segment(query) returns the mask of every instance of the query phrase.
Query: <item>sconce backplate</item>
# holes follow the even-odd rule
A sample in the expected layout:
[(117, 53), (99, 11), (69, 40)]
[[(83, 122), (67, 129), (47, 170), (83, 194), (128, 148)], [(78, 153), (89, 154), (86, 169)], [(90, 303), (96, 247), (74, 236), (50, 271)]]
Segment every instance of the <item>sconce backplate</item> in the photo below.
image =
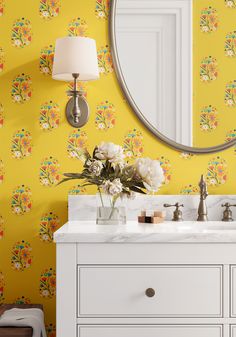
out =
[(72, 126), (76, 128), (80, 128), (86, 124), (88, 120), (89, 116), (89, 107), (87, 101), (81, 96), (79, 96), (77, 97), (78, 101), (78, 105), (80, 109), (81, 116), (79, 118), (79, 122), (77, 123), (74, 122), (74, 118), (72, 112), (72, 111), (74, 104), (74, 99), (72, 96), (67, 103), (66, 108), (66, 116), (68, 123)]

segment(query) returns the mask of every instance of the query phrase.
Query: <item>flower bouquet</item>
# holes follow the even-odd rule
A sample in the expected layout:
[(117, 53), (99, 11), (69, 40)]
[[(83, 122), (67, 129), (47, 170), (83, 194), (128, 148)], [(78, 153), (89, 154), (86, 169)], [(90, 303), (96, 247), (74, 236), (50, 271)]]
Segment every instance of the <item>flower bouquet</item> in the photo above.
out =
[[(100, 145), (95, 147), (92, 155), (86, 150), (83, 152), (82, 159), (84, 163), (82, 173), (64, 173), (65, 178), (60, 183), (76, 179), (82, 180), (84, 182), (79, 186), (83, 187), (96, 184), (102, 205), (98, 207), (97, 218), (97, 223), (100, 224), (115, 224), (126, 223), (126, 220), (124, 208), (115, 207), (118, 199), (125, 197), (131, 198), (135, 196), (135, 193), (139, 193), (146, 194), (146, 192), (156, 192), (161, 185), (164, 179), (163, 171), (160, 165), (159, 161), (148, 158), (140, 158), (136, 160), (134, 164), (130, 164), (126, 161), (122, 146), (111, 143), (102, 142)], [(109, 201), (109, 206), (105, 205), (104, 193), (107, 197)]]

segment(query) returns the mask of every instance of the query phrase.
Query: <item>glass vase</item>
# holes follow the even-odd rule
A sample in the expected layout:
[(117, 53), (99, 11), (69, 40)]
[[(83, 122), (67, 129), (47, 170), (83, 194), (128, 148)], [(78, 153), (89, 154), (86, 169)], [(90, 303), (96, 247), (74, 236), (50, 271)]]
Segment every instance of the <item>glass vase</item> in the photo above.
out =
[(126, 224), (126, 209), (122, 204), (121, 200), (117, 200), (114, 205), (111, 197), (108, 195), (101, 194), (103, 195), (98, 194), (97, 199), (98, 204), (97, 207), (97, 214), (96, 223), (99, 225), (122, 225)]

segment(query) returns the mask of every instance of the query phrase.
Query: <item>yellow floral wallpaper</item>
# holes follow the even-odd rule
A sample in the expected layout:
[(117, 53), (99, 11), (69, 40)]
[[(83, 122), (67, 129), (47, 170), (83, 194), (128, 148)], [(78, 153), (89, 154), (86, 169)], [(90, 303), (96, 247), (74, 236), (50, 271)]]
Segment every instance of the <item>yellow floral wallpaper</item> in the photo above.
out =
[[(198, 183), (201, 172), (206, 175), (211, 194), (236, 194), (236, 149), (232, 148), (221, 153), (200, 156), (177, 152), (161, 143), (146, 129), (142, 125), (126, 103), (119, 87), (114, 73), (109, 49), (108, 24), (109, 0), (0, 0), (0, 202), (0, 302), (35, 303), (43, 303), (45, 310), (48, 336), (55, 336), (55, 246), (53, 242), (53, 232), (67, 220), (67, 194), (95, 193), (95, 189), (81, 189), (78, 185), (71, 183), (57, 186), (63, 172), (77, 171), (81, 169), (80, 156), (85, 146), (90, 150), (103, 140), (121, 144), (124, 148), (126, 155), (132, 160), (140, 156), (149, 156), (160, 160), (165, 173), (165, 182), (159, 193), (166, 194), (189, 194), (198, 192)], [(194, 128), (196, 138), (201, 145), (209, 144), (215, 138), (218, 143), (229, 140), (236, 136), (234, 123), (236, 110), (236, 24), (235, 20), (236, 4), (235, 0), (194, 0), (194, 103), (195, 119)], [(64, 110), (67, 99), (66, 92), (72, 85), (52, 80), (51, 76), (55, 39), (67, 35), (73, 36), (80, 35), (95, 38), (97, 42), (99, 67), (101, 75), (100, 80), (87, 83), (79, 83), (80, 90), (83, 90), (92, 110), (88, 124), (80, 130), (71, 128), (65, 120)]]

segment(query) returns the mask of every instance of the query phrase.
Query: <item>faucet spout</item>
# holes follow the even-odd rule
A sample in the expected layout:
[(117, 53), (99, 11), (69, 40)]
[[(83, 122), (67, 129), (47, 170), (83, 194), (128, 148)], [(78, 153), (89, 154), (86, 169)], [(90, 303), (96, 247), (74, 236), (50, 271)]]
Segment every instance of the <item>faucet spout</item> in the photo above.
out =
[(197, 221), (208, 221), (208, 215), (206, 201), (207, 195), (208, 197), (207, 185), (204, 179), (204, 177), (202, 174), (201, 177), (199, 184), (200, 192), (200, 200), (198, 210), (198, 216)]

